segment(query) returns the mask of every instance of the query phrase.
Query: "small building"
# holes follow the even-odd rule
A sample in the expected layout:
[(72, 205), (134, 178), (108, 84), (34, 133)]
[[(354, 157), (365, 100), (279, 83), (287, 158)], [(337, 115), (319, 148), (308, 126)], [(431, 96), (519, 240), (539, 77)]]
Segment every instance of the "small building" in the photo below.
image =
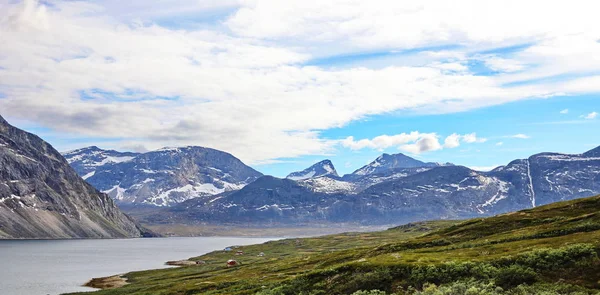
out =
[(226, 265), (228, 266), (226, 267), (234, 267), (239, 265), (239, 261), (238, 263), (236, 260), (231, 259), (229, 260), (228, 260)]
[(227, 252), (232, 251), (232, 248), (231, 247), (227, 247), (223, 250), (225, 251), (229, 251)]
[(202, 265), (207, 263), (206, 262), (202, 260), (200, 260), (196, 261), (197, 266), (198, 265)]
[(236, 251), (236, 255), (242, 255), (245, 253), (243, 251), (239, 250), (240, 251)]

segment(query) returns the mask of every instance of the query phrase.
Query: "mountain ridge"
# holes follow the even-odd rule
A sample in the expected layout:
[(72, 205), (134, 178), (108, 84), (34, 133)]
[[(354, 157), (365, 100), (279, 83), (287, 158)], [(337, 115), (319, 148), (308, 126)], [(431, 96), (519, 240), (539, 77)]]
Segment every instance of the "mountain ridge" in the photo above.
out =
[[(431, 219), (452, 219), (494, 215), (564, 200), (585, 197), (600, 193), (600, 158), (586, 156), (592, 153), (573, 154), (541, 153), (526, 158), (514, 160), (489, 172), (476, 171), (467, 167), (454, 165), (416, 168), (397, 168), (350, 179), (324, 176), (296, 181), (271, 180), (254, 183), (238, 191), (201, 199), (192, 199), (174, 207), (172, 212), (163, 212), (165, 219), (154, 219), (160, 223), (172, 217), (179, 222), (217, 222), (236, 223), (241, 221), (238, 217), (243, 216), (243, 220), (256, 220), (267, 224), (318, 223), (357, 223), (366, 225), (393, 224)], [(173, 216), (173, 212), (186, 212), (186, 220)]]

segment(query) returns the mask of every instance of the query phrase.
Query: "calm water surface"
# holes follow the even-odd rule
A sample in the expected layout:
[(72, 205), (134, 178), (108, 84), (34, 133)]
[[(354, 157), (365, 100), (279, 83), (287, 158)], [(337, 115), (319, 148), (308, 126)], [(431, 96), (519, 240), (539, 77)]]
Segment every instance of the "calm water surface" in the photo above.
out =
[(200, 255), (234, 245), (243, 245), (261, 243), (274, 238), (239, 238), (217, 237), (199, 237), (195, 238), (163, 238), (141, 239), (97, 240), (38, 240), (12, 241), (0, 240), (0, 295), (21, 295), (56, 294), (79, 291), (93, 291), (93, 289), (80, 286), (93, 277), (101, 277), (133, 271), (169, 267), (164, 265), (165, 261), (184, 259)]

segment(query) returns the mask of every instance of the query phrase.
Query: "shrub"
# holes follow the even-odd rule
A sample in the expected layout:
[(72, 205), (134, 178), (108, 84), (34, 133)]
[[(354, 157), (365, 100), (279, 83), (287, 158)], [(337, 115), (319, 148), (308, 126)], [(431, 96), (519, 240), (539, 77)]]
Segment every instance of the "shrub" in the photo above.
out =
[(496, 285), (505, 288), (511, 288), (516, 287), (522, 284), (531, 284), (537, 281), (537, 276), (536, 272), (532, 269), (517, 265), (511, 265), (511, 266), (504, 268), (499, 269), (495, 281)]

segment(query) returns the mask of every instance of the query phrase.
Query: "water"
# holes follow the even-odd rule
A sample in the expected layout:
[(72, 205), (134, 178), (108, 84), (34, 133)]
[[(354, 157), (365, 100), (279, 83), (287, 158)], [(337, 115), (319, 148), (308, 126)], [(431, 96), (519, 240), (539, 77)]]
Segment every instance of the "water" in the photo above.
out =
[(271, 239), (261, 238), (196, 237), (198, 238), (163, 238), (141, 239), (93, 240), (0, 240), (0, 294), (5, 295), (53, 295), (67, 292), (86, 291), (93, 291), (93, 289), (81, 286), (93, 277), (101, 277), (124, 273), (136, 270), (163, 268), (169, 267), (163, 264), (169, 260), (179, 260), (201, 255), (216, 250), (222, 249), (228, 246), (262, 243)]

